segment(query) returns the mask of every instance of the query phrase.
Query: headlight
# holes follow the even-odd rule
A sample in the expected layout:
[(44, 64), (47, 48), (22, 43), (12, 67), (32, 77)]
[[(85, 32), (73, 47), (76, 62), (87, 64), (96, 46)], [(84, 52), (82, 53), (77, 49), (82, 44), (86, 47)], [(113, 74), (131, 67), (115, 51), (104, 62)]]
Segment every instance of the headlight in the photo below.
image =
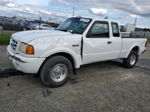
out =
[(19, 52), (30, 55), (34, 55), (34, 49), (32, 45), (29, 45), (24, 43), (20, 43), (19, 47), (18, 51), (19, 49)]

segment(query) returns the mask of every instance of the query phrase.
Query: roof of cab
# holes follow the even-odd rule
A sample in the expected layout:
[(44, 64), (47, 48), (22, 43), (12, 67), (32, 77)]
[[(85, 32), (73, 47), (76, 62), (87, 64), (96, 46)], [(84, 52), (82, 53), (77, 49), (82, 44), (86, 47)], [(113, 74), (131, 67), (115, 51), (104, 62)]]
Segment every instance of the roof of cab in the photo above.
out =
[(98, 18), (90, 18), (94, 21), (105, 21), (118, 23), (118, 22), (110, 19), (106, 19)]
[(74, 18), (81, 18), (88, 19), (92, 19), (94, 21), (105, 21), (118, 23), (118, 22), (110, 19), (106, 19), (98, 18), (93, 18), (81, 17), (71, 17)]

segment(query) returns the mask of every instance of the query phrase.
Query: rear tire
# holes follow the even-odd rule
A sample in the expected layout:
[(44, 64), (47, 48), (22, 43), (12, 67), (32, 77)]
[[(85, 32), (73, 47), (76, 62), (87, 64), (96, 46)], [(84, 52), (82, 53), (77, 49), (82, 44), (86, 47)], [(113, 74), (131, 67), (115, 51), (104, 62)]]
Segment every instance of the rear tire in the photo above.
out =
[(132, 50), (129, 55), (126, 59), (123, 59), (124, 66), (127, 68), (133, 68), (136, 64), (138, 60), (138, 55), (137, 51), (133, 50)]
[(49, 87), (58, 87), (64, 85), (69, 79), (72, 74), (72, 62), (71, 64), (70, 60), (63, 56), (54, 56), (50, 58), (44, 63), (44, 64), (41, 69), (40, 74), (41, 80), (44, 84), (45, 85)]

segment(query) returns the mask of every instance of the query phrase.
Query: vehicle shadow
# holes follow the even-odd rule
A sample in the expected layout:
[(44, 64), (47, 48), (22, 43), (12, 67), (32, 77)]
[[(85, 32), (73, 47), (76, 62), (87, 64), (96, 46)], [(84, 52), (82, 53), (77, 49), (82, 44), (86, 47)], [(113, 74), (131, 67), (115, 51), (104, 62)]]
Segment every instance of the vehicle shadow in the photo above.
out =
[[(81, 69), (84, 68), (96, 67), (101, 68), (108, 68), (108, 69), (115, 66), (122, 67), (123, 67), (123, 64), (121, 62), (117, 61), (106, 61), (104, 62), (99, 62), (85, 65), (82, 67), (81, 68)], [(16, 76), (21, 75), (29, 75), (29, 74), (27, 74), (23, 73), (12, 68), (7, 68), (9, 69), (1, 70), (0, 68), (0, 78), (4, 78)], [(30, 74), (30, 75), (33, 75), (35, 77), (39, 77), (39, 75), (37, 74)]]
[[(126, 69), (123, 64), (122, 61), (123, 60), (111, 60), (113, 61), (108, 61), (100, 62), (89, 64), (83, 66), (79, 69), (77, 70), (76, 74), (72, 76), (69, 82), (70, 85), (70, 83), (72, 84), (76, 84), (85, 79), (83, 79), (79, 77), (80, 75), (85, 76), (84, 74), (86, 74), (86, 78), (88, 74), (86, 73), (92, 74), (96, 74), (94, 73), (98, 72), (111, 71), (109, 70), (114, 71), (120, 69)], [(44, 86), (40, 80), (40, 78), (38, 74), (27, 74), (23, 73), (12, 68), (8, 69), (2, 70), (0, 68), (0, 79), (2, 78), (6, 78), (16, 76), (28, 76), (30, 77), (24, 77), (23, 81), (24, 80), (26, 80), (26, 81), (31, 83), (37, 86), (42, 87)], [(137, 66), (138, 68), (138, 63)], [(28, 75), (32, 75), (30, 76)]]
[(0, 78), (5, 78), (15, 76), (21, 75), (25, 75), (25, 74), (12, 68), (8, 69), (2, 70), (0, 68)]

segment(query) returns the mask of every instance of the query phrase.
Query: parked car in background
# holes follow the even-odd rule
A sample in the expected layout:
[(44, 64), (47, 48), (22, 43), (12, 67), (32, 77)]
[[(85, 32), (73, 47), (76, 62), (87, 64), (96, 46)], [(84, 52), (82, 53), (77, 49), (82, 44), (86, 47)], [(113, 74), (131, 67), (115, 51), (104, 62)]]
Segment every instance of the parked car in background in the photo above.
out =
[(41, 24), (40, 27), (40, 29), (45, 30), (50, 30), (55, 28), (52, 27), (48, 24)]
[(30, 30), (40, 30), (38, 29), (43, 30), (50, 30), (54, 28), (49, 25), (50, 24), (40, 23), (42, 24), (38, 23), (30, 23), (29, 25), (28, 23), (27, 29)]
[(27, 27), (29, 23), (27, 20), (19, 20), (19, 24), (23, 27), (22, 28), (23, 31), (27, 30)]
[(27, 30), (32, 30), (39, 29), (39, 23), (29, 23), (27, 26)]
[(26, 29), (26, 24), (24, 22), (12, 19), (0, 19), (0, 30), (12, 30), (21, 31)]

